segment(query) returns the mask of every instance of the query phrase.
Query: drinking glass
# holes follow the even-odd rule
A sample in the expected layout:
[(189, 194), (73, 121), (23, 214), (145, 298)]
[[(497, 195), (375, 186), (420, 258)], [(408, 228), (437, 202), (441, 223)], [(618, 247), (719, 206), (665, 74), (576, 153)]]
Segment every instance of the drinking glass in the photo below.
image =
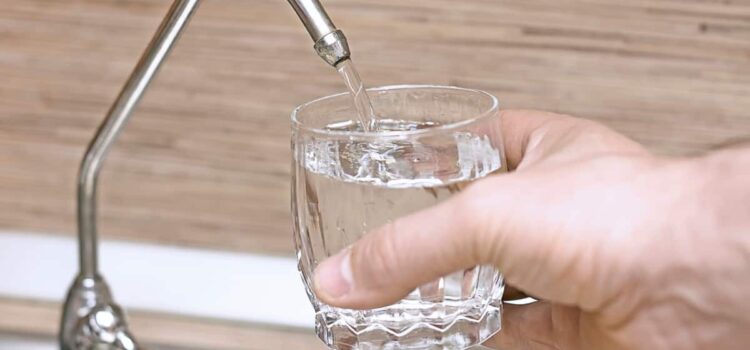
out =
[(338, 349), (461, 349), (481, 343), (500, 330), (504, 284), (501, 274), (492, 266), (477, 266), (453, 273), (420, 286), (398, 303), (377, 309), (355, 310), (332, 307), (316, 298), (313, 287), (313, 272), (320, 262), (344, 249), (372, 230), (397, 218), (437, 204), (479, 179), (506, 170), (497, 99), (482, 91), (454, 87), (432, 86), (388, 86), (370, 89), (368, 93), (378, 117), (366, 130), (357, 119), (349, 94), (332, 95), (299, 106), (292, 114), (293, 131), (292, 144), (294, 156), (292, 194), (292, 209), (294, 220), (294, 235), (300, 272), (310, 300), (316, 312), (316, 333), (327, 346)]

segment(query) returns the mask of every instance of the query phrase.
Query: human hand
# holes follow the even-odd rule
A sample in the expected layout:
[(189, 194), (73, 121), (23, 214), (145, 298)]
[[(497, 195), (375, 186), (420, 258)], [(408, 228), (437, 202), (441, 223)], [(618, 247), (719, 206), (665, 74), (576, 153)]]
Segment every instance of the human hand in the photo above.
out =
[[(741, 173), (719, 157), (695, 159), (672, 159), (654, 156), (640, 145), (596, 123), (550, 113), (527, 111), (504, 111), (500, 119), (508, 162), (513, 172), (482, 179), (454, 197), (434, 207), (397, 220), (367, 235), (347, 250), (327, 260), (316, 269), (315, 288), (318, 298), (332, 305), (351, 308), (373, 308), (395, 303), (421, 284), (474, 265), (494, 264), (503, 272), (507, 283), (545, 301), (525, 306), (505, 305), (503, 330), (486, 345), (507, 349), (609, 350), (622, 349), (746, 349), (750, 343), (750, 238), (748, 234), (748, 191), (733, 191), (720, 183), (742, 182)], [(742, 158), (750, 165), (746, 151)], [(721, 168), (721, 172), (707, 170)]]

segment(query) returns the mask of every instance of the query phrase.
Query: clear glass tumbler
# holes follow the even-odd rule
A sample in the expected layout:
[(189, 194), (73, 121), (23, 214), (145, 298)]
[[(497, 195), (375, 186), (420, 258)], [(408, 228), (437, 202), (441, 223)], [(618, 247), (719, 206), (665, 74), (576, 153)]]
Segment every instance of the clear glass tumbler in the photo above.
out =
[(500, 329), (504, 283), (501, 275), (493, 266), (478, 266), (454, 273), (419, 287), (398, 303), (373, 310), (354, 310), (332, 307), (318, 300), (313, 291), (313, 273), (318, 263), (344, 249), (372, 230), (394, 219), (439, 203), (478, 179), (506, 170), (497, 99), (490, 94), (477, 90), (437, 86), (388, 86), (368, 90), (374, 108), (380, 118), (366, 132), (359, 123), (349, 95), (342, 94), (325, 97), (300, 106), (292, 113), (294, 163), (293, 168), (292, 203), (295, 241), (301, 274), (316, 315), (316, 333), (329, 347), (337, 349), (461, 349), (481, 343)]

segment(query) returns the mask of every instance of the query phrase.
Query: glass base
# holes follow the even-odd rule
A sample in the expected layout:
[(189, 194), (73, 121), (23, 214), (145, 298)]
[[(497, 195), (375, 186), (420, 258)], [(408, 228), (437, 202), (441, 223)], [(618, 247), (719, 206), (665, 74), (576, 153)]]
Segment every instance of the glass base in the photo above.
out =
[(379, 324), (375, 324), (355, 329), (342, 320), (327, 320), (323, 312), (316, 313), (316, 332), (321, 340), (330, 348), (337, 350), (394, 350), (401, 349), (424, 350), (459, 350), (480, 344), (494, 335), (501, 329), (502, 304), (488, 305), (485, 311), (479, 319), (460, 317), (443, 328), (427, 323), (418, 323), (401, 332), (397, 332)]

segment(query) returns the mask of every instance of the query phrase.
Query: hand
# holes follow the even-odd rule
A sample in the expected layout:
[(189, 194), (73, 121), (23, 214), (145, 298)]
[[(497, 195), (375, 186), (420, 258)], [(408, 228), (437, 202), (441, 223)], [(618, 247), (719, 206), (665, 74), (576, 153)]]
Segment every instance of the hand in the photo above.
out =
[(434, 207), (397, 220), (367, 235), (347, 250), (323, 262), (315, 272), (316, 295), (328, 304), (351, 308), (374, 308), (397, 302), (417, 286), (458, 270), (481, 264), (496, 264), (510, 285), (545, 301), (525, 306), (505, 305), (503, 330), (486, 345), (507, 349), (611, 350), (619, 349), (680, 350), (699, 349), (747, 349), (750, 345), (750, 197), (747, 185), (750, 161), (747, 151), (733, 157), (731, 162), (719, 156), (690, 159), (670, 159), (652, 155), (640, 145), (596, 123), (548, 113), (527, 111), (504, 111), (500, 119), (509, 166), (515, 171), (480, 180), (458, 195)]

